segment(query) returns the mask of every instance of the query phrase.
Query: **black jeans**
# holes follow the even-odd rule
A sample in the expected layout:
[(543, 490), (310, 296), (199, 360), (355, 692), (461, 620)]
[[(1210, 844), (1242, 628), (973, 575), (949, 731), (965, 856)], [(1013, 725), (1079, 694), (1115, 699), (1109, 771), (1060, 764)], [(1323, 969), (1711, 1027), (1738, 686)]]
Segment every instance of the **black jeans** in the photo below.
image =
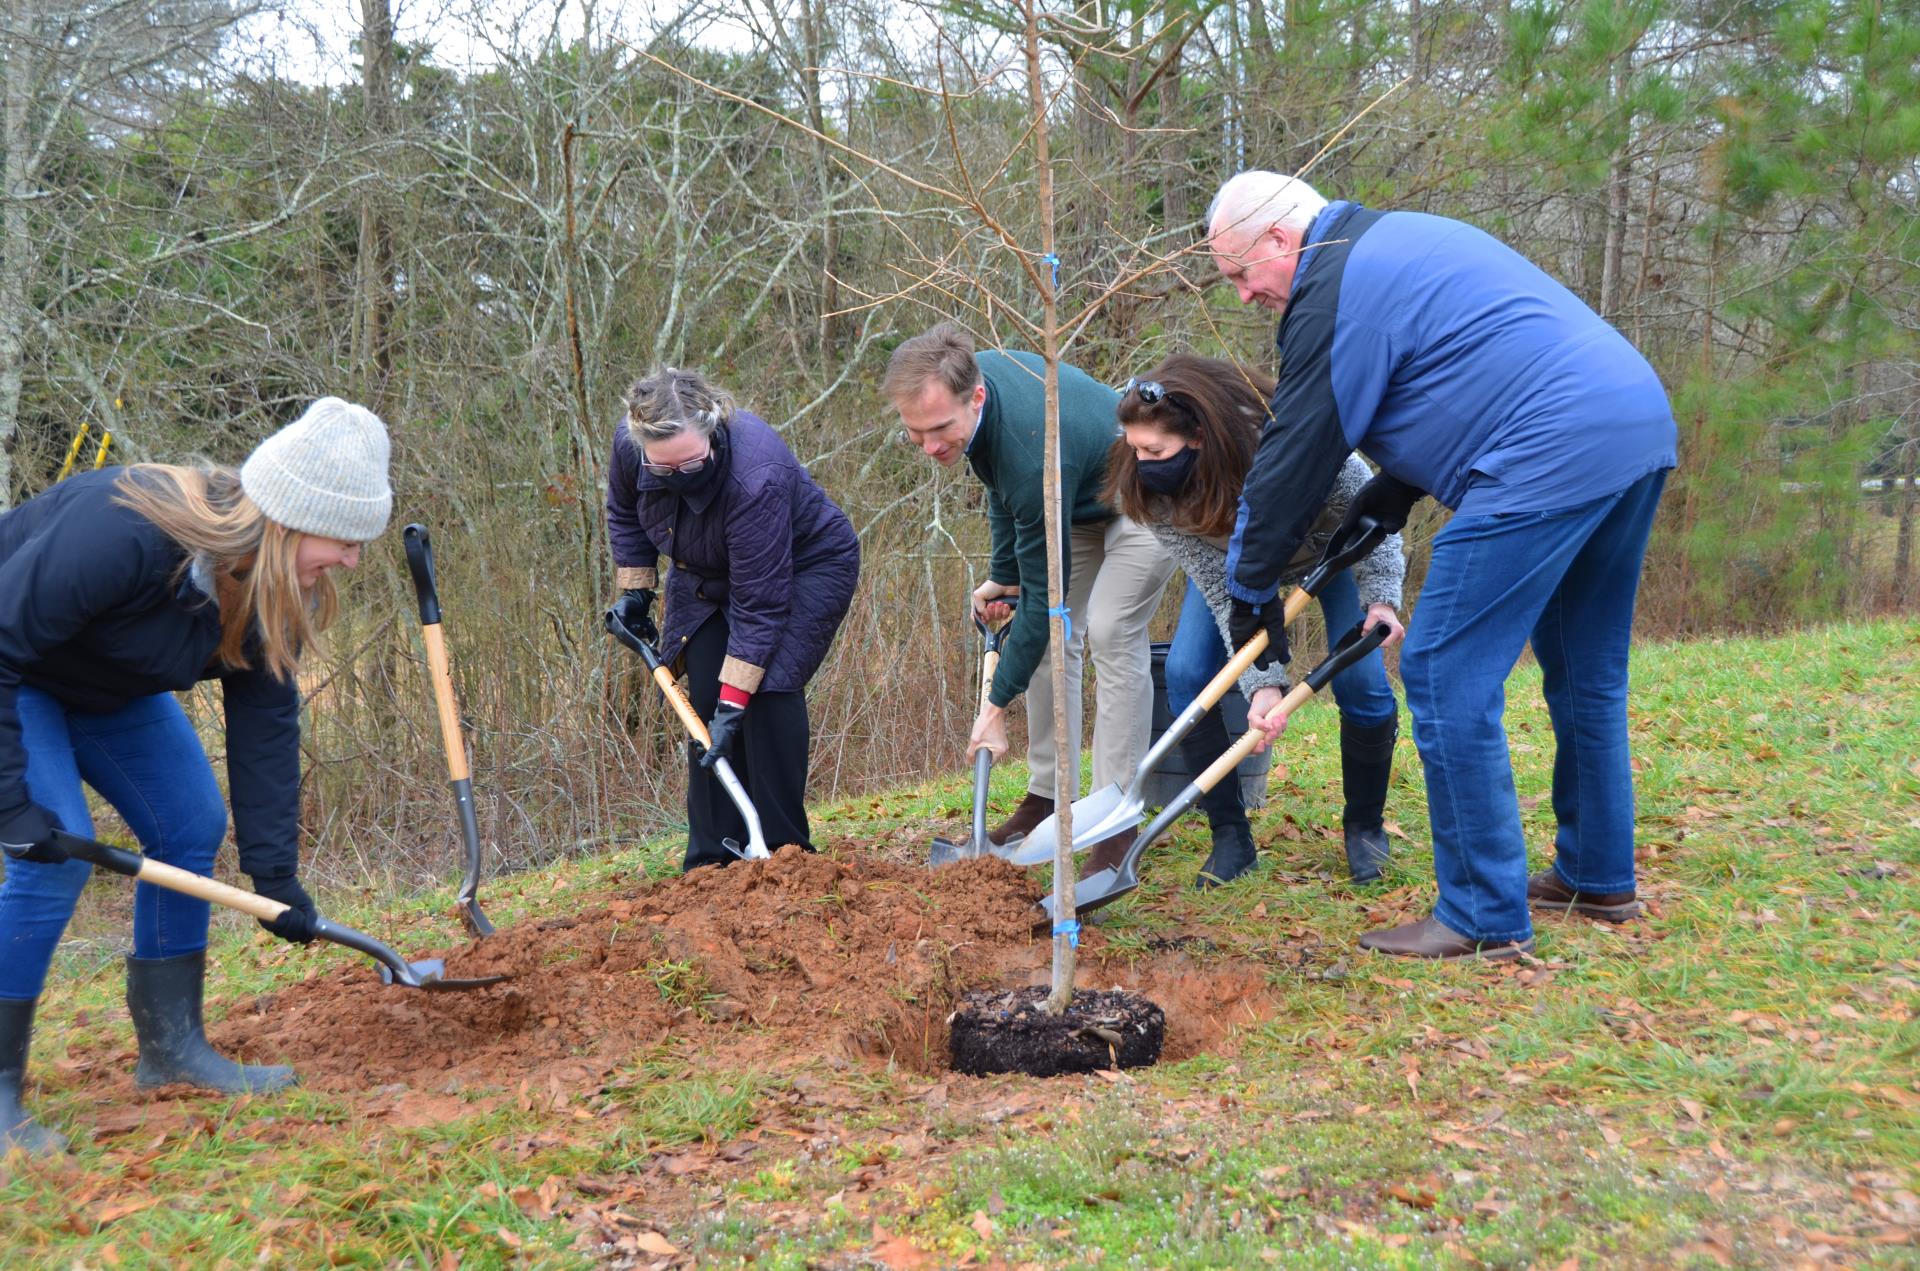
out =
[[(750, 701), (730, 762), (758, 813), (770, 851), (791, 843), (813, 851), (804, 803), (809, 762), (810, 728), (804, 692), (756, 692)], [(744, 820), (716, 776), (698, 765), (690, 742), (687, 808), (690, 834), (683, 869), (726, 864), (735, 859), (721, 844), (729, 837), (744, 849), (748, 838)], [(720, 670), (727, 651), (728, 627), (724, 609), (703, 622), (684, 648), (689, 698), (702, 719), (711, 720), (718, 701)]]

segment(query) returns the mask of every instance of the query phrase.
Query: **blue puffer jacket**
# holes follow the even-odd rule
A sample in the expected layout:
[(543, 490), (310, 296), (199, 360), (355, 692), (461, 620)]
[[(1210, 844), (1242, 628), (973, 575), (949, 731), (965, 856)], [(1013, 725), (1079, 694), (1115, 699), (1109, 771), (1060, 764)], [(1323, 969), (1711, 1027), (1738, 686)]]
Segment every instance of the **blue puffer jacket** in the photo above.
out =
[(1309, 226), (1278, 333), (1281, 369), (1228, 553), (1229, 593), (1250, 603), (1267, 601), (1350, 452), (1357, 449), (1386, 471), (1462, 514), (1492, 515), (1564, 510), (1624, 489), (1651, 472), (1675, 467), (1677, 430), (1665, 391), (1655, 371), (1626, 339), (1553, 278), (1492, 236), (1460, 221), (1413, 212), (1380, 212), (1336, 200)]
[(242, 870), (260, 880), (290, 877), (297, 868), (300, 769), (297, 686), (258, 669), (226, 672), (211, 662), (221, 636), (217, 606), (182, 571), (185, 551), (151, 522), (112, 500), (120, 467), (75, 476), (0, 516), (0, 814), (11, 813), (29, 801), (17, 696), (23, 683), (50, 695), (72, 712), (108, 714), (141, 697), (188, 689), (201, 680), (218, 677), (223, 686), (231, 809)]
[(661, 654), (670, 661), (678, 659), (695, 630), (724, 606), (728, 625), (728, 646), (720, 680), (747, 693), (800, 691), (820, 666), (850, 605), (859, 572), (859, 542), (848, 518), (817, 484), (771, 425), (738, 409), (724, 428), (725, 471), (718, 482), (688, 496), (669, 489), (641, 467), (642, 455), (623, 419), (615, 429), (607, 505), (610, 542), (623, 586), (655, 586), (659, 556), (669, 558)]

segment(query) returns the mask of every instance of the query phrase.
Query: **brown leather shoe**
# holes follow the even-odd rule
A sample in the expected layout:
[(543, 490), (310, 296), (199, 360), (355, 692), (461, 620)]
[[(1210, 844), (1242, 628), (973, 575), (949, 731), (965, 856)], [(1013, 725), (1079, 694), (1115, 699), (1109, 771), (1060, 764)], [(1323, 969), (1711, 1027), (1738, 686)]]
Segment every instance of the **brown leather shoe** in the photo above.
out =
[(1100, 841), (1091, 848), (1085, 861), (1076, 872), (1078, 878), (1084, 878), (1103, 870), (1117, 868), (1136, 836), (1136, 831), (1128, 829)]
[(1003, 847), (1016, 836), (1023, 837), (1054, 811), (1055, 804), (1054, 799), (1028, 792), (1007, 820), (989, 832), (988, 838), (994, 845)]
[(1477, 957), (1488, 960), (1508, 960), (1533, 951), (1534, 939), (1497, 945), (1477, 942), (1455, 932), (1432, 915), (1416, 922), (1393, 928), (1370, 931), (1359, 937), (1360, 946), (1383, 954), (1443, 960), (1454, 960)]
[(1633, 890), (1616, 893), (1583, 893), (1569, 887), (1554, 868), (1550, 867), (1529, 878), (1527, 893), (1529, 908), (1545, 913), (1574, 914), (1615, 923), (1628, 921), (1639, 915), (1640, 907)]

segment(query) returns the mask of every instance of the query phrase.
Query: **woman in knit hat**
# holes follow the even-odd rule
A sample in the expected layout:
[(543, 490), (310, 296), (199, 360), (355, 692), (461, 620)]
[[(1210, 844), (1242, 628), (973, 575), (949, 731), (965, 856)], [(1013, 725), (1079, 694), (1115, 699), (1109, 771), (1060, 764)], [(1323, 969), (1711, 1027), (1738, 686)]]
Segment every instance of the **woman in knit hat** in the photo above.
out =
[[(239, 861), (257, 891), (291, 907), (267, 929), (290, 942), (311, 941), (316, 910), (298, 878), (299, 734), (296, 670), (337, 611), (331, 570), (356, 566), (363, 543), (380, 535), (391, 511), (386, 428), (373, 412), (327, 397), (258, 447), (240, 469), (146, 464), (76, 475), (0, 517), (0, 844), (6, 863), (0, 890), (0, 1151), (54, 1152), (65, 1141), (27, 1116), (19, 1099), (34, 1011), (51, 958), (92, 867), (60, 852), (54, 830), (91, 837), (93, 829), (83, 782), (118, 811), (151, 858), (207, 876), (227, 831), (227, 806), (197, 734), (174, 694), (219, 678), (225, 703), (227, 769)], [(201, 1009), (209, 910), (203, 901), (141, 883), (136, 889), (126, 995), (139, 1043), (138, 1085), (182, 1084), (225, 1092), (267, 1091), (293, 1083), (289, 1067), (240, 1065), (215, 1053), (204, 1036)]]

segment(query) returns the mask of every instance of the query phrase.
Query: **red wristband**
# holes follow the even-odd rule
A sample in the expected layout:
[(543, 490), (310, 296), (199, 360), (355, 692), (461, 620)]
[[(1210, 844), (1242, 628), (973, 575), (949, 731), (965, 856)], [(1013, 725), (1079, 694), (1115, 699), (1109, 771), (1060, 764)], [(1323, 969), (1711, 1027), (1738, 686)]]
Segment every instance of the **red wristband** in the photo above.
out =
[(718, 701), (742, 709), (746, 708), (752, 695), (745, 690), (729, 684), (721, 684)]

